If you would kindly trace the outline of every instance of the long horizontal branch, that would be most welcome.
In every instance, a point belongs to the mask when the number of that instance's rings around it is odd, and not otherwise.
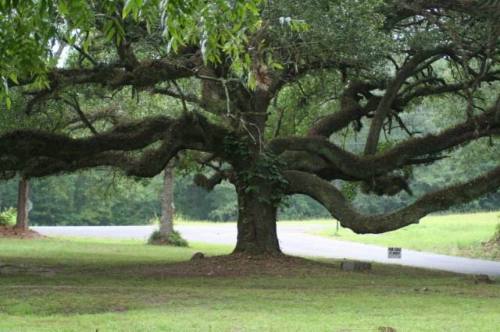
[[[200,60],[196,57],[189,58],[169,59],[164,59],[145,61],[140,63],[129,72],[123,68],[112,65],[95,67],[89,69],[85,68],[71,69],[56,69],[49,74],[50,83],[51,87],[59,87],[92,83],[105,85],[114,88],[128,85],[132,85],[138,87],[150,87],[157,83],[165,81],[193,76],[195,73],[193,69],[201,64]]]
[[[131,175],[142,176],[152,176],[161,171],[166,163],[179,151],[185,149],[193,149],[215,153],[222,149],[219,143],[226,134],[226,130],[209,122],[205,118],[197,114],[189,113],[178,119],[174,119],[166,117],[154,117],[141,121],[120,125],[107,132],[84,138],[73,138],[65,135],[29,130],[20,130],[8,133],[0,136],[0,172],[7,172],[16,171],[28,173],[33,176],[41,176],[66,171],[73,171],[79,169],[100,166],[114,166],[123,169]],[[148,147],[158,142],[159,147]],[[141,157],[136,156],[140,151]]]
[[[107,151],[114,150],[130,151],[140,149],[161,139],[162,133],[170,127],[176,121],[172,119],[164,117],[155,117],[141,121],[120,125],[107,132],[87,138],[72,138],[63,134],[57,134],[35,130],[18,130],[4,134],[0,138],[0,156],[14,156],[21,159],[25,159],[35,157],[48,157],[62,159],[66,158],[70,159],[76,156],[83,155],[91,155]]]
[[[116,89],[127,86],[133,86],[137,88],[149,88],[158,83],[183,78],[195,76],[197,67],[203,64],[201,57],[197,52],[193,55],[181,55],[175,58],[169,58],[150,60],[135,63],[135,67],[125,66],[122,64],[115,64],[99,65],[92,68],[55,68],[47,74],[48,78],[49,88],[32,93],[34,96],[27,106],[27,111],[29,114],[35,105],[51,97],[62,89],[73,86],[80,85],[97,84],[108,87],[112,89]],[[12,82],[12,85],[20,85],[29,84],[31,80],[21,79],[19,84]]]
[[[500,120],[497,115],[500,110],[500,98],[495,105],[489,111],[474,117],[463,123],[434,135],[429,135],[422,137],[410,139],[397,145],[386,152],[360,157],[345,150],[321,137],[303,137],[280,138],[271,141],[269,147],[276,154],[281,156],[287,163],[289,169],[303,170],[317,173],[319,167],[325,167],[324,163],[334,170],[338,170],[343,174],[354,179],[362,180],[382,175],[409,164],[413,164],[415,160],[419,160],[423,156],[433,155],[476,139],[490,135],[498,135],[500,131]],[[307,163],[308,154],[325,162],[322,163]],[[299,154],[295,152],[303,152],[307,154]]]
[[[153,177],[161,173],[170,160],[182,149],[204,149],[204,147],[196,142],[188,142],[187,144],[181,145],[176,142],[166,142],[156,149],[150,149],[137,155],[133,155],[125,152],[106,152],[88,156],[81,156],[71,161],[44,157],[31,159],[24,163],[22,169],[23,175],[31,178],[40,177],[62,173],[74,172],[78,170],[89,169],[97,167],[106,166],[122,170],[127,176],[146,177]]]
[[[494,191],[500,188],[500,166],[490,172],[466,182],[454,186],[450,186],[423,196],[415,202],[406,207],[391,213],[372,215],[363,215],[357,212],[345,198],[342,193],[327,181],[308,173],[297,171],[286,171],[285,176],[289,184],[289,194],[303,194],[311,197],[320,203],[344,226],[359,234],[370,233],[381,233],[395,230],[413,224],[418,223],[421,218],[433,212],[445,210],[453,206],[471,201],[483,195]]]

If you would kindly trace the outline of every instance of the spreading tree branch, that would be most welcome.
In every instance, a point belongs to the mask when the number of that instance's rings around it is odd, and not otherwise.
[[[444,56],[449,54],[453,51],[448,47],[440,47],[438,48],[419,52],[412,57],[401,67],[399,69],[393,80],[391,80],[387,86],[384,96],[381,99],[375,111],[375,114],[372,120],[365,146],[365,154],[369,155],[375,153],[379,142],[380,134],[385,119],[390,112],[392,106],[398,95],[400,89],[409,77],[411,77],[417,70],[419,66],[425,61],[432,58],[435,62],[435,56],[438,55]]]
[[[329,182],[314,175],[298,171],[285,171],[285,177],[289,183],[288,194],[304,194],[314,199],[320,203],[345,227],[350,229],[359,234],[372,233],[382,233],[394,230],[413,224],[418,223],[420,219],[430,213],[445,210],[453,206],[471,201],[483,195],[494,191],[500,188],[500,166],[487,173],[464,183],[446,187],[440,190],[426,194],[412,204],[395,212],[375,215],[363,215],[357,212],[345,198],[342,193]]]
[[[156,172],[161,172],[167,162],[178,152],[185,149],[191,149],[214,153],[224,153],[219,143],[227,133],[225,129],[209,122],[199,114],[193,113],[188,113],[178,119],[174,119],[160,116],[148,118],[140,121],[121,124],[106,132],[100,133],[91,137],[79,138],[73,138],[66,135],[42,132],[34,130],[17,130],[0,136],[0,172],[22,171],[32,177],[98,166],[112,166],[124,169],[129,174],[139,176],[154,176]],[[155,148],[154,143],[159,143],[159,147]],[[142,157],[135,157],[138,152]]]
[[[356,179],[361,180],[383,175],[406,165],[412,164],[424,157],[434,155],[485,136],[500,134],[500,121],[496,118],[500,108],[500,97],[492,108],[482,114],[474,117],[461,124],[443,131],[439,134],[409,139],[382,153],[360,157],[345,150],[321,137],[301,137],[277,138],[270,142],[269,146],[273,153],[280,155],[287,163],[289,169],[308,171],[318,174],[326,168],[330,168],[331,172],[327,172],[328,176],[335,174],[339,178]]]

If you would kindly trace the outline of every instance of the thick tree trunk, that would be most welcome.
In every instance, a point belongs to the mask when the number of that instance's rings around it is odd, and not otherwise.
[[[240,105],[246,105],[241,111],[242,117],[241,121],[246,125],[242,133],[247,135],[247,141],[239,142],[232,151],[235,155],[232,164],[236,171],[234,183],[238,197],[238,229],[237,242],[234,253],[243,253],[253,255],[281,255],[276,229],[278,196],[280,190],[272,173],[277,166],[272,164],[270,158],[263,153],[265,142],[264,134],[266,128],[267,112],[272,96],[269,87],[270,78],[264,67],[259,64],[255,64],[254,70],[258,71],[257,86],[250,98],[241,96],[247,96],[246,91],[235,96],[234,100],[240,99]],[[242,146],[246,146],[246,151],[242,151]]]
[[[164,170],[163,193],[162,191],[161,208],[162,212],[160,222],[160,226],[159,230],[162,235],[166,236],[170,235],[173,231],[174,205],[174,169],[170,162]]]
[[[253,255],[259,255],[264,254],[277,255],[281,253],[277,236],[276,226],[277,208],[266,199],[266,194],[262,193],[246,193],[242,190],[237,190],[238,196],[238,231],[237,244],[234,253],[247,253]]]
[[[29,200],[29,181],[25,178],[21,178],[19,182],[18,191],[17,212],[17,216],[15,228],[22,230],[28,230],[28,220],[29,208],[28,204]]]

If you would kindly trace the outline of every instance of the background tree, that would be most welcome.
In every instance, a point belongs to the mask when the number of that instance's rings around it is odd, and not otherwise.
[[[161,201],[162,209],[160,221],[160,225],[159,230],[160,234],[166,238],[171,235],[174,229],[173,227],[174,217],[174,168],[171,162],[164,168],[164,176],[162,196]]]
[[[19,180],[18,187],[17,212],[16,223],[15,228],[22,230],[27,230],[29,227],[29,213],[30,209],[29,202],[30,195],[29,194],[30,190],[29,184],[29,180],[23,177]]]
[[[180,99],[183,110],[181,117],[153,116],[118,124],[107,131],[87,137],[46,133],[35,130],[18,130],[2,135],[0,142],[0,168],[6,175],[18,172],[34,177],[100,166],[120,168],[129,176],[150,177],[160,173],[171,159],[181,151],[191,151],[191,158],[212,173],[195,177],[195,182],[209,190],[226,179],[235,186],[238,204],[238,239],[235,252],[280,253],[276,225],[277,210],[286,195],[301,193],[323,204],[342,225],[358,233],[381,233],[416,223],[426,214],[470,201],[500,187],[500,168],[499,163],[462,183],[447,184],[442,188],[425,194],[398,210],[382,214],[364,215],[355,210],[337,185],[343,181],[354,182],[367,194],[391,196],[403,192],[412,196],[413,169],[439,161],[458,147],[486,137],[493,144],[499,132],[500,98],[497,94],[499,75],[499,28],[496,2],[472,1],[320,1],[220,1],[207,2],[202,1],[109,1],[96,3],[84,1],[2,2],[3,22],[19,25],[18,32],[12,31],[16,40],[28,40],[27,48],[36,58],[27,65],[3,55],[4,99],[9,103],[8,90],[17,88],[33,96],[26,109],[27,113],[35,113],[49,103],[57,103],[60,96],[84,87],[89,89],[88,97],[103,103],[111,92],[122,97],[129,92],[135,99],[147,94]],[[405,122],[405,113],[419,112],[418,105],[427,100],[440,100],[453,94],[461,97],[462,120],[431,132],[411,132]],[[68,42],[80,56],[81,61],[68,68],[54,68],[49,43]],[[336,140],[338,134],[350,127],[357,131],[366,130],[362,152],[351,151]],[[282,100],[299,93],[305,95],[307,85],[321,87],[311,89],[300,110],[293,110],[291,123],[285,123],[286,110]],[[308,97],[323,101],[318,108],[305,108]],[[396,126],[409,136],[390,140]],[[36,9],[41,21],[22,18]],[[41,35],[23,33],[31,27]],[[32,68],[34,62],[42,69],[35,72]],[[10,50],[9,38],[2,49]]]

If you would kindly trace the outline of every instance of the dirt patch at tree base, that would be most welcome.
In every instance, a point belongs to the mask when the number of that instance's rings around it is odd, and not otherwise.
[[[288,276],[293,275],[328,274],[334,269],[338,269],[337,265],[318,262],[296,257],[283,255],[275,256],[251,256],[243,254],[231,254],[233,255],[206,257],[192,260],[184,262],[169,264],[162,266],[149,267],[141,271],[148,276],[201,276],[216,277],[262,275]]]
[[[35,239],[44,238],[44,236],[34,231],[29,229],[27,230],[21,230],[14,227],[4,226],[0,226],[0,238],[4,237],[9,238],[31,239]]]

